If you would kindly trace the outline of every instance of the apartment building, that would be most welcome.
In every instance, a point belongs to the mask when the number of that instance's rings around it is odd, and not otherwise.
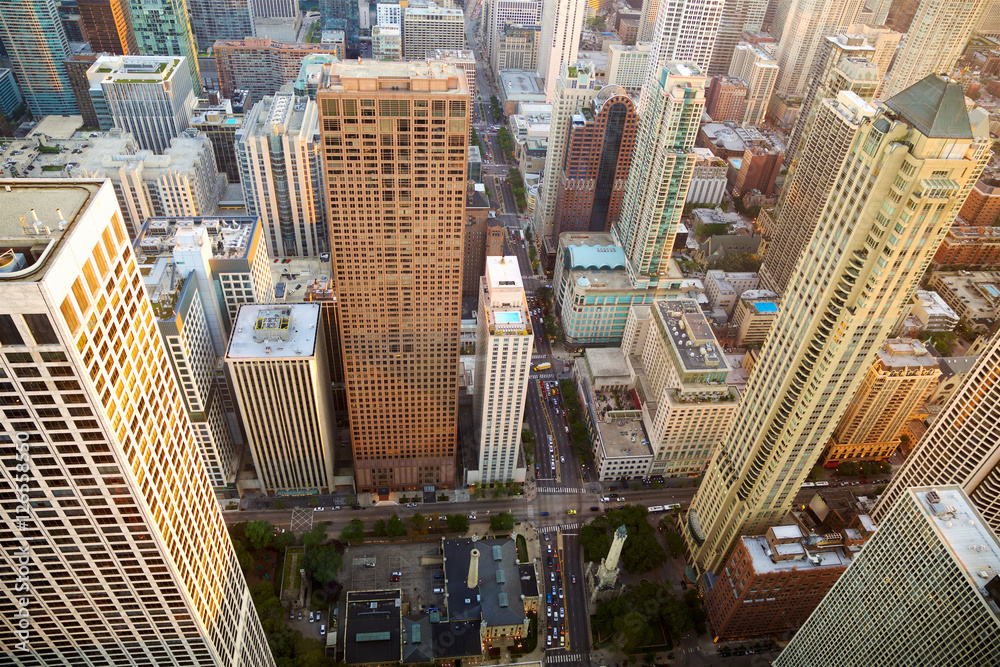
[[[647,42],[633,45],[610,44],[607,49],[607,64],[605,80],[608,85],[620,85],[630,94],[638,93],[642,85],[648,65],[651,44]]]
[[[737,329],[736,347],[762,347],[768,334],[778,318],[779,311],[776,294],[767,290],[746,290],[741,294],[733,314],[733,322]]]
[[[163,0],[153,3],[128,2],[139,55],[183,57],[190,76],[191,83],[195,96],[201,96],[202,85],[197,55],[198,50],[192,31],[186,0]]]
[[[59,15],[57,3],[53,0],[5,0],[0,7],[0,41],[4,46],[28,109],[36,118],[51,114],[76,114],[78,110],[65,68],[64,62],[71,54],[68,40]]]
[[[747,91],[744,112],[741,122],[752,125],[757,125],[763,122],[777,78],[779,67],[773,54],[757,44],[741,42],[735,47],[729,69],[730,76],[736,77],[745,83]]]
[[[267,95],[271,95],[298,77],[304,58],[310,55],[327,54],[344,59],[343,49],[336,44],[321,44],[285,43],[266,38],[248,37],[241,40],[217,40],[214,45],[215,55],[219,76],[219,83],[222,96],[231,98],[236,90],[249,90],[247,105],[254,104]]]
[[[121,55],[134,55],[138,53],[138,47],[132,26],[131,11],[127,0],[77,0],[77,6],[86,31],[87,39],[93,52]]]
[[[427,59],[429,51],[440,48],[461,50],[466,48],[465,19],[462,9],[447,8],[432,5],[425,7],[406,7],[403,11],[403,59],[410,61]]]

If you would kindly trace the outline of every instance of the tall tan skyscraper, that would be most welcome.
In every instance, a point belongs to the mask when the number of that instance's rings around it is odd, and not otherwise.
[[[194,436],[111,184],[106,180],[13,180],[0,182],[0,375],[0,404],[0,453],[7,464],[0,468],[0,487],[5,491],[5,517],[0,526],[0,569],[6,582],[0,593],[5,613],[0,614],[0,644],[5,666],[105,665],[155,667],[161,665],[267,667],[274,664]],[[17,590],[17,571],[26,574],[28,588]],[[15,488],[31,500],[18,510]]]
[[[688,513],[684,535],[699,571],[716,570],[740,535],[760,533],[787,513],[795,496],[895,323],[987,160],[990,138],[977,113],[974,131],[960,86],[932,75],[886,102],[886,107],[860,122],[845,160],[831,165],[835,186],[829,190],[819,222],[799,257],[782,299],[782,316],[770,332],[729,432],[714,457]]]
[[[899,497],[910,487],[930,485],[957,484],[968,494],[994,530],[1000,530],[1000,334],[996,334],[970,373],[908,457],[904,466],[897,474],[874,509],[873,516],[878,520],[885,516]]]
[[[782,95],[788,97],[802,96],[806,90],[812,65],[817,56],[825,36],[839,33],[855,22],[858,13],[865,5],[859,0],[791,0],[778,48],[779,75],[775,90]]]
[[[987,4],[987,0],[921,0],[890,72],[885,94],[891,97],[929,74],[950,73],[980,19]]]
[[[351,61],[328,65],[326,85],[318,91],[331,242],[340,315],[341,335],[358,489],[414,489],[425,485],[454,486],[463,245],[466,192],[467,136],[470,100],[465,74],[455,66],[441,63]]]

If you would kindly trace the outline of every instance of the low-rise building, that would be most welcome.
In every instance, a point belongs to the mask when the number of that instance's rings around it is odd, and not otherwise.
[[[778,295],[767,290],[747,290],[742,293],[737,303],[733,317],[734,324],[737,328],[736,347],[763,346],[767,335],[777,319],[779,311],[778,304]]]
[[[988,331],[1000,313],[1000,274],[993,272],[978,272],[960,271],[958,272],[936,272],[932,274],[929,286],[936,291],[970,329],[978,333],[984,333]]]
[[[784,145],[774,139],[773,135],[765,135],[765,141],[756,141],[746,144],[743,155],[738,158],[730,158],[729,163],[735,167],[735,174],[732,179],[732,193],[734,197],[741,197],[755,190],[767,199],[774,194],[776,180],[781,171],[781,167],[785,154]]]
[[[959,215],[968,225],[991,226],[1000,224],[1000,179],[993,179],[983,177],[974,185],[960,211]]]
[[[264,96],[272,95],[282,87],[298,77],[303,61],[308,55],[323,54],[344,59],[343,44],[334,44],[281,42],[266,38],[248,37],[241,40],[217,40],[213,46],[218,70],[222,96],[231,97],[237,89],[250,91],[245,104],[250,105],[260,101]]]
[[[856,529],[846,529],[843,534],[824,536],[805,534],[796,524],[773,526],[762,536],[744,536],[737,541],[732,554],[717,576],[709,576],[710,588],[705,598],[705,609],[714,637],[718,640],[748,639],[791,633],[802,625],[850,564],[864,542],[861,532]]]
[[[916,290],[912,298],[911,316],[915,318],[918,326],[918,331],[941,332],[953,331],[959,322],[959,316],[936,291]]]
[[[345,612],[341,630],[344,641],[344,663],[350,665],[386,665],[402,663],[403,654],[402,589],[349,591],[346,595]],[[425,639],[430,643],[431,637]]]
[[[697,156],[688,191],[686,203],[717,205],[721,204],[726,190],[728,165],[725,161],[715,156],[708,148],[697,147],[693,149]]]
[[[376,60],[385,61],[402,61],[402,36],[401,27],[396,25],[383,25],[381,26],[373,26],[371,30],[372,44],[372,55]]]
[[[935,264],[942,269],[957,268],[972,270],[994,270],[1000,268],[1000,226],[968,226],[960,216],[949,230],[938,249],[934,257]]]
[[[541,28],[537,25],[523,25],[505,24],[498,32],[496,39],[496,47],[492,57],[492,69],[495,74],[507,69],[532,71],[537,68],[540,43]]]
[[[753,272],[728,272],[720,270],[710,270],[706,273],[705,284],[705,293],[712,307],[724,310],[727,316],[731,316],[741,295],[748,290],[756,290],[759,284],[759,275]]]
[[[545,89],[542,81],[534,72],[508,69],[499,71],[498,75],[500,87],[499,96],[503,109],[503,113],[508,116],[518,113],[521,103],[546,103]]]

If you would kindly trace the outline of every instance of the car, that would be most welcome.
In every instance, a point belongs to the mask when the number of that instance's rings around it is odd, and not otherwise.
[[[573,509],[570,509],[566,511],[567,516],[568,515],[573,515],[577,514],[577,510]]]
[[[550,647],[552,646],[552,636],[547,636],[547,646]]]
[[[616,501],[620,502],[624,502],[626,500],[625,497],[619,496],[616,499]]]
[[[468,517],[468,519],[472,520],[476,520],[476,518],[477,518],[475,514],[469,514]]]
[[[402,573],[399,571],[394,571],[390,574],[393,576],[397,576],[397,577],[401,576]]]
[[[303,618],[303,614],[301,610],[298,613],[297,621],[298,619],[300,622]]]
[[[565,456],[561,455],[560,458],[560,463],[565,463]],[[568,431],[568,426],[567,429]]]
[[[576,576],[572,574],[571,578],[571,582],[572,584],[576,584],[577,582]]]
[[[591,506],[590,509],[590,511],[594,511],[595,512],[600,511],[600,507],[596,506]]]
[[[354,510],[361,510],[362,508],[362,506],[355,504],[357,505],[352,505],[351,509]]]
[[[315,620],[314,616],[314,612],[309,612],[308,622],[312,624]]]
[[[540,516],[549,516],[549,512],[545,511],[544,511],[540,513]]]
[[[599,498],[600,502],[610,502],[610,497],[606,496]]]
[[[444,577],[443,573],[437,573],[432,577],[435,579],[443,579]]]
[[[435,587],[437,588],[433,588],[433,593],[436,594],[442,594],[444,593],[444,589],[440,587]]]
[[[390,583],[391,582],[400,582],[401,578],[399,576],[393,575],[389,578]]]
[[[555,576],[554,572],[550,572],[550,582],[554,582],[555,580]]]
[[[406,506],[408,508],[415,508],[417,507],[417,503],[414,503],[410,502],[412,503],[407,503]]]
[[[337,511],[341,510],[341,506],[334,506],[330,508],[333,511]]]
[[[325,509],[322,507],[315,507],[314,509],[314,513],[315,512],[323,511]]]
[[[552,614],[552,609],[551,605],[546,607],[547,611],[547,615],[551,616]]]
[[[551,556],[548,556],[547,559],[547,565],[549,568],[553,567],[553,560]]]
[[[322,636],[326,634],[326,625],[324,624],[320,626],[320,635]]]
[[[438,520],[443,521],[445,521],[447,517],[444,515],[439,515],[438,518]]]
[[[290,611],[290,615],[289,618],[290,620],[294,620],[295,618],[295,613],[294,609]]]

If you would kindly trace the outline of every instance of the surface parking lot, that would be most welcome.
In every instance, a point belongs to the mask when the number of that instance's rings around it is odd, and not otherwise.
[[[345,556],[345,568],[349,573],[347,590],[401,589],[404,604],[409,604],[409,613],[415,613],[429,606],[443,606],[444,594],[434,594],[432,589],[444,587],[443,570],[441,566],[440,541],[429,542],[398,544],[362,544],[348,547]],[[400,582],[389,581],[395,571],[400,573]]]

